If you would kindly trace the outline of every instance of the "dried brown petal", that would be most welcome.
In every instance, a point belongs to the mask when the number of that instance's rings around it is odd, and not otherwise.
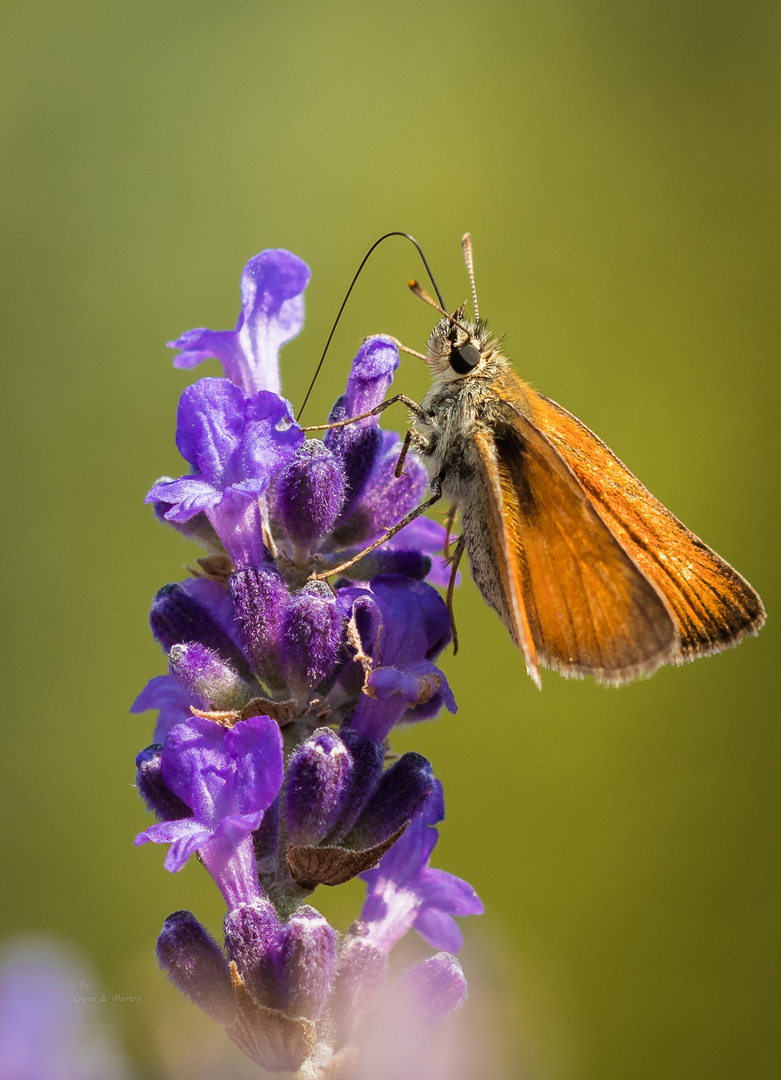
[[[408,820],[387,839],[368,849],[354,850],[339,846],[292,845],[287,848],[286,859],[294,880],[304,889],[313,889],[319,884],[334,886],[342,884],[363,872],[376,866],[381,858],[401,836],[409,824]]]
[[[229,1037],[250,1060],[272,1072],[295,1072],[311,1054],[316,1044],[316,1030],[314,1022],[302,1017],[291,1018],[279,1011],[258,1004],[247,990],[234,962],[231,962],[231,977],[236,995],[237,1017],[224,1028]]]

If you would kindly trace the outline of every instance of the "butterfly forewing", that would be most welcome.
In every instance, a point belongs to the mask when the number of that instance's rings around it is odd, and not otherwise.
[[[674,619],[661,596],[618,542],[591,505],[581,485],[561,456],[524,416],[508,410],[506,424],[476,439],[484,474],[484,489],[491,492],[485,515],[493,504],[502,508],[500,542],[493,545],[498,563],[509,563],[501,575],[521,608],[541,663],[568,676],[591,675],[601,682],[618,683],[649,673],[672,658],[679,644]],[[517,624],[510,611],[499,611],[517,640]]]
[[[735,645],[747,634],[756,634],[764,622],[764,610],[759,596],[741,576],[670,513],[584,424],[551,400],[526,389],[534,425],[570,466],[601,519],[649,580],[663,595],[677,621],[680,643],[672,661],[681,662]]]

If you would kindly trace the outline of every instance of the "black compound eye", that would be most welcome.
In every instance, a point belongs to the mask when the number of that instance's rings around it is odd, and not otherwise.
[[[449,356],[449,362],[452,369],[456,374],[463,375],[467,374],[477,366],[480,360],[480,351],[470,342],[468,342],[457,348],[452,349]]]

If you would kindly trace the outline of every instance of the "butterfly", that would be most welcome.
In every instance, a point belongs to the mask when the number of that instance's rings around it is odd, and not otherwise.
[[[486,601],[496,610],[523,654],[528,674],[539,688],[541,665],[568,677],[593,676],[597,682],[617,685],[649,674],[665,663],[679,664],[736,645],[746,634],[757,634],[766,619],[762,601],[746,580],[688,529],[647,490],[615,454],[573,414],[531,388],[515,371],[479,314],[470,234],[461,239],[471,287],[475,319],[466,318],[466,303],[450,314],[413,280],[410,289],[441,314],[423,355],[391,338],[400,349],[427,362],[434,382],[420,404],[400,393],[361,415],[303,431],[339,427],[375,415],[398,401],[407,405],[414,417],[395,470],[399,477],[409,448],[417,452],[428,469],[432,495],[356,556],[318,576],[323,579],[343,572],[445,497],[451,501],[451,523],[459,513],[462,532],[452,553],[448,606],[452,613],[452,596],[458,562],[466,550],[475,582]],[[388,233],[372,246],[355,275],[339,315],[370,253],[389,236],[403,235],[416,246],[440,296],[420,246],[408,233]]]
[[[688,529],[648,491],[615,454],[576,417],[523,382],[478,314],[470,237],[467,233],[461,241],[472,287],[475,319],[465,319],[465,305],[449,315],[413,281],[411,287],[443,315],[429,338],[426,359],[434,380],[416,415],[412,445],[422,455],[436,489],[459,509],[462,531],[452,562],[465,548],[478,589],[506,625],[524,657],[528,674],[540,686],[540,665],[570,677],[593,676],[599,683],[618,684],[649,674],[664,663],[681,663],[720,651],[759,631],[766,617],[761,599],[745,579]]]

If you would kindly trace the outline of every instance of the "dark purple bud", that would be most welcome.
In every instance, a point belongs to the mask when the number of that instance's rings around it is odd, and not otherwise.
[[[340,526],[342,521],[349,522],[347,535],[350,541],[353,536],[365,533],[365,529],[359,529],[349,520],[350,512],[365,490],[376,463],[382,452],[382,434],[378,428],[361,426],[364,422],[358,423],[326,432],[327,445],[342,461],[345,475],[347,492],[340,520],[335,527],[335,534],[341,541]],[[344,398],[340,398],[329,416],[329,423],[347,418],[347,411],[344,407]]]
[[[319,728],[299,746],[290,762],[285,797],[285,813],[289,838],[292,844],[317,844],[332,830],[337,820],[347,790],[348,780],[353,768],[353,758],[342,740],[329,728]]]
[[[353,731],[343,729],[340,733],[340,738],[349,751],[352,761],[352,767],[346,781],[344,792],[333,828],[326,838],[328,844],[337,844],[352,828],[379,783],[384,763],[385,753],[384,748],[368,738]]]
[[[364,342],[354,360],[345,395],[339,398],[329,415],[329,423],[349,419],[373,408],[383,400],[399,362],[398,350],[387,338],[373,337]],[[348,485],[348,493],[342,517],[346,518],[350,510],[365,489],[367,481],[383,451],[383,438],[378,426],[379,416],[373,416],[341,428],[335,428],[326,432],[323,439],[326,446],[343,461]]]
[[[318,540],[330,531],[342,508],[345,499],[346,483],[343,463],[319,440],[308,440],[297,450],[293,459],[278,479],[275,494],[275,508],[285,533],[296,545],[309,551]]]
[[[464,1003],[467,995],[467,985],[460,963],[454,955],[446,952],[440,952],[429,959],[416,963],[401,976],[399,988],[406,997],[410,1013],[418,1023],[429,1024],[441,1022]]]
[[[172,645],[169,654],[169,671],[184,688],[200,697],[207,708],[226,711],[239,710],[253,695],[253,691],[231,666],[215,652],[198,643]]]
[[[423,580],[431,570],[432,560],[429,556],[417,550],[403,550],[379,549],[360,562],[361,580],[367,580],[379,574],[399,574],[415,580]]]
[[[277,989],[280,978],[282,939],[282,926],[272,904],[267,899],[258,899],[251,903],[241,903],[228,912],[224,921],[225,944],[229,959],[235,963],[248,991],[258,1003],[271,1008],[277,1008]]]
[[[207,1014],[223,1025],[232,1022],[236,1010],[234,993],[228,964],[218,944],[194,916],[189,911],[181,910],[170,915],[165,922],[157,943],[158,962],[176,986]]]
[[[251,904],[240,904],[227,914],[224,925],[226,948],[230,959],[234,961],[248,991],[259,1004],[276,1009],[291,1017],[316,1018],[332,988],[336,965],[335,954],[336,934],[321,914],[307,905],[302,906],[284,923],[280,922],[270,901],[258,900]]]
[[[205,513],[201,511],[193,517],[183,522],[173,521],[164,517],[172,509],[174,504],[157,501],[152,504],[156,517],[167,526],[172,526],[186,538],[201,544],[207,550],[212,553],[219,554],[224,552],[223,546],[214,528]],[[164,477],[157,483],[161,483],[172,478]]]
[[[237,648],[207,609],[195,599],[177,582],[163,587],[155,596],[150,613],[150,623],[154,637],[168,654],[174,644],[198,642],[230,661],[241,674],[247,672],[247,664]]]
[[[140,794],[149,809],[162,821],[173,821],[193,816],[193,811],[175,794],[167,786],[162,775],[161,753],[162,745],[153,744],[140,752],[136,758],[136,784]]]
[[[270,565],[238,571],[231,576],[229,586],[234,604],[234,610],[243,645],[255,673],[269,685],[275,688],[284,684],[280,663],[280,648],[283,624],[290,598],[284,581],[274,565]]]
[[[366,805],[354,827],[345,840],[345,845],[358,849],[369,848],[381,843],[418,814],[434,788],[435,780],[431,765],[426,758],[416,752],[407,752],[388,769],[384,772],[374,793]]]
[[[327,583],[313,580],[291,598],[283,623],[281,640],[283,673],[288,683],[293,687],[310,690],[331,673],[340,655],[345,627],[345,621],[336,603],[336,598]]]
[[[296,910],[283,926],[282,948],[280,958],[278,993],[279,1009],[288,1016],[296,1017],[302,1016],[312,1020],[317,1019],[333,987],[336,968],[336,932],[316,909],[304,904]]]

